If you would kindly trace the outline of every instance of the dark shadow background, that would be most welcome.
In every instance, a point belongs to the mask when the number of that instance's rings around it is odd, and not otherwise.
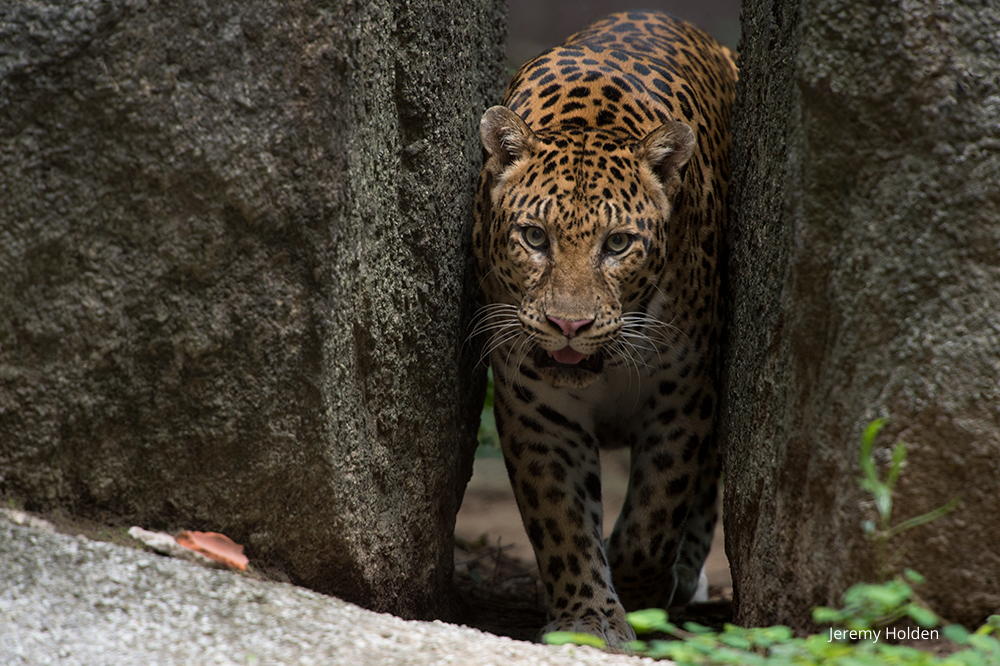
[[[510,66],[515,68],[533,56],[563,41],[566,37],[606,14],[633,9],[648,9],[668,12],[676,17],[696,24],[733,49],[737,48],[740,32],[740,0],[675,0],[669,1],[639,0],[509,0],[509,35],[507,53]]]

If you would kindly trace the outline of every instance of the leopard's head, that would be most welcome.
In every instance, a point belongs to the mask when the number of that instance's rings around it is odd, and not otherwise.
[[[514,306],[527,343],[519,353],[532,354],[536,367],[551,384],[582,387],[593,382],[607,357],[621,352],[623,326],[638,325],[640,314],[655,296],[668,254],[665,240],[675,194],[680,186],[680,171],[692,155],[696,139],[688,124],[667,121],[640,141],[622,132],[566,127],[535,132],[514,112],[504,107],[493,107],[484,114],[481,125],[481,138],[488,156],[481,181],[481,235],[477,243],[490,300]]]

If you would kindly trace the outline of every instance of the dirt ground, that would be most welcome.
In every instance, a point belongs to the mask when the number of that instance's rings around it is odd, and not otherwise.
[[[526,640],[537,639],[537,632],[544,623],[543,599],[537,582],[537,566],[511,490],[502,458],[498,457],[476,458],[473,477],[467,488],[456,526],[456,581],[467,611],[464,622],[488,631]],[[683,617],[712,626],[731,619],[732,580],[724,548],[722,524],[720,519],[706,565],[710,603],[685,608]],[[627,486],[628,460],[626,451],[602,452],[602,493],[604,500],[604,528],[606,536],[610,534],[624,498]],[[675,610],[671,619],[680,619]]]

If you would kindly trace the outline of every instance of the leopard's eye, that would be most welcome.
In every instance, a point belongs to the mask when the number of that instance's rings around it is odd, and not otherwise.
[[[629,247],[632,241],[631,237],[627,234],[623,233],[616,233],[609,236],[605,242],[605,246],[608,252],[615,254],[619,254]]]
[[[522,233],[527,244],[534,249],[541,249],[548,245],[548,240],[547,235],[543,229],[533,226],[525,228]]]

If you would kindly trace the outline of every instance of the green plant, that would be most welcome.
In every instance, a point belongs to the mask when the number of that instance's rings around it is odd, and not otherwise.
[[[929,628],[937,626],[938,618],[932,611],[918,604],[915,600],[913,588],[910,583],[921,584],[925,581],[922,576],[909,568],[904,574],[905,580],[898,578],[888,582],[878,584],[860,583],[854,585],[846,591],[842,597],[843,609],[834,609],[820,606],[813,609],[813,619],[816,624],[829,624],[845,627],[849,630],[864,631],[887,625],[907,616],[922,627]]]
[[[879,418],[870,423],[863,433],[859,459],[862,476],[858,480],[859,485],[871,495],[875,506],[878,520],[864,520],[861,527],[876,546],[876,567],[880,581],[885,581],[895,558],[901,553],[898,549],[891,559],[887,554],[888,544],[891,539],[906,531],[937,519],[955,509],[961,498],[957,496],[944,505],[934,510],[908,519],[896,525],[892,525],[891,520],[893,509],[893,492],[906,461],[907,453],[906,445],[901,441],[896,443],[891,451],[890,461],[884,480],[878,472],[873,451],[874,440],[887,422],[886,418]]]
[[[1000,616],[994,615],[977,632],[970,632],[958,625],[948,625],[941,630],[944,636],[965,649],[943,657],[906,646],[892,644],[879,639],[844,642],[835,629],[798,639],[786,626],[747,628],[726,624],[721,632],[693,623],[685,623],[682,629],[670,622],[665,611],[653,609],[629,614],[628,618],[638,634],[660,632],[680,640],[635,641],[626,647],[642,655],[659,659],[670,659],[682,666],[734,664],[753,666],[859,666],[893,664],[904,666],[995,666],[1000,664],[1000,643],[994,635],[1000,630]],[[897,594],[898,590],[878,591],[885,585],[873,585],[855,594],[864,597]],[[844,620],[860,622],[855,626],[864,626],[867,620],[866,611],[847,610]],[[910,602],[911,591],[902,595],[904,605]]]
[[[670,622],[666,610],[650,609],[628,614],[627,619],[639,635],[657,632],[673,639],[638,640],[623,646],[627,651],[655,659],[669,659],[681,666],[717,666],[733,664],[752,666],[872,666],[890,664],[905,666],[1000,666],[1000,615],[991,616],[984,625],[973,633],[958,625],[949,625],[934,633],[939,638],[941,634],[962,648],[945,657],[906,646],[885,642],[884,630],[870,629],[865,641],[865,629],[876,619],[871,610],[878,607],[882,614],[900,616],[899,609],[885,609],[880,603],[893,598],[903,609],[912,603],[912,590],[903,590],[891,584],[856,586],[844,598],[864,602],[846,605],[839,618],[846,626],[858,628],[840,631],[832,629],[805,637],[795,637],[790,628],[783,626],[745,628],[726,623],[721,632],[689,621],[680,627]],[[592,635],[568,632],[552,632],[544,637],[544,642],[557,645],[569,643],[604,648],[604,641]],[[931,611],[920,619],[937,624],[939,620]]]
[[[478,445],[475,457],[493,457],[501,455],[499,435],[497,431],[493,409],[494,399],[494,383],[492,369],[488,369],[487,378],[487,388],[478,433]]]

